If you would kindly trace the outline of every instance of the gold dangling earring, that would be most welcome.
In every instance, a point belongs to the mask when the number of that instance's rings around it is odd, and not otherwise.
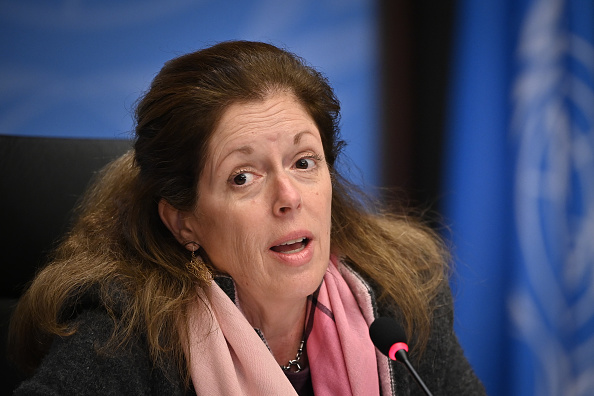
[[[199,281],[206,282],[210,281],[211,277],[210,272],[206,267],[205,263],[200,255],[196,255],[196,251],[200,250],[200,246],[195,242],[188,242],[185,246],[191,244],[196,248],[191,250],[191,257],[190,261],[186,263],[186,268],[190,274],[191,274]]]

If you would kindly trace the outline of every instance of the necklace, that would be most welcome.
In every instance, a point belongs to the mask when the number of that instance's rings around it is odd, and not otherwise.
[[[319,286],[318,288],[312,295],[308,296],[309,306],[309,313],[306,309],[306,317],[307,317],[304,330],[303,337],[296,355],[295,359],[289,361],[287,365],[283,366],[283,365],[279,366],[285,371],[290,371],[293,366],[295,368],[292,372],[296,373],[300,372],[303,368],[301,365],[301,359],[306,341],[313,327],[313,322],[315,310],[315,305],[310,303],[317,300],[317,298],[320,288]]]
[[[305,340],[303,339],[302,339],[298,350],[295,359],[289,361],[287,365],[283,366],[281,364],[281,368],[285,371],[290,371],[292,366],[295,369],[291,372],[297,373],[301,371],[302,369],[300,362],[301,356],[302,358],[303,349],[305,344]]]

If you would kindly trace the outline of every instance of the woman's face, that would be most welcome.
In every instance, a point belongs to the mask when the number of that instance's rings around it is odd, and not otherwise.
[[[197,239],[216,268],[231,275],[236,284],[240,299],[246,298],[258,301],[274,301],[308,296],[319,286],[328,264],[330,251],[331,207],[332,186],[328,167],[323,157],[324,152],[319,131],[313,120],[293,95],[285,92],[270,94],[265,100],[233,104],[223,113],[209,145],[207,161],[199,182],[197,206],[192,216]]]

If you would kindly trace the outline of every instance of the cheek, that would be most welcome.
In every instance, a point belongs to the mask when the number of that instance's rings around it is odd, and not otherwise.
[[[317,220],[320,226],[320,231],[322,231],[322,235],[328,238],[328,246],[331,230],[331,224],[332,190],[329,181],[327,185],[315,191],[310,197],[312,203],[311,207],[313,211],[312,213]]]
[[[322,193],[319,193],[319,198],[320,206],[323,210],[325,212],[326,218],[331,219],[332,196],[332,185],[330,181],[330,177],[328,175],[328,179]]]
[[[254,212],[249,210],[243,210],[227,205],[219,204],[208,208],[204,204],[201,216],[204,220],[201,230],[202,245],[215,267],[233,276],[244,267],[243,263],[253,261],[258,252],[256,247],[260,246],[258,236],[257,220],[249,216]],[[204,212],[210,210],[208,215]]]
[[[330,248],[330,242],[332,223],[332,189],[330,184],[329,191],[329,192],[326,198],[326,212],[327,230],[328,244],[328,248]]]

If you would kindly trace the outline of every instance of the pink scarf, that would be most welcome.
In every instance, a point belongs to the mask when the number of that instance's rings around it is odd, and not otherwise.
[[[296,395],[295,390],[266,346],[241,312],[213,280],[209,301],[212,316],[202,308],[202,304],[196,304],[189,310],[190,373],[197,395]],[[344,395],[379,395],[379,384],[375,349],[369,337],[368,329],[370,318],[364,318],[353,294],[337,268],[334,258],[329,265],[317,297],[312,303],[316,310],[312,329],[306,345],[314,391],[317,396]]]

